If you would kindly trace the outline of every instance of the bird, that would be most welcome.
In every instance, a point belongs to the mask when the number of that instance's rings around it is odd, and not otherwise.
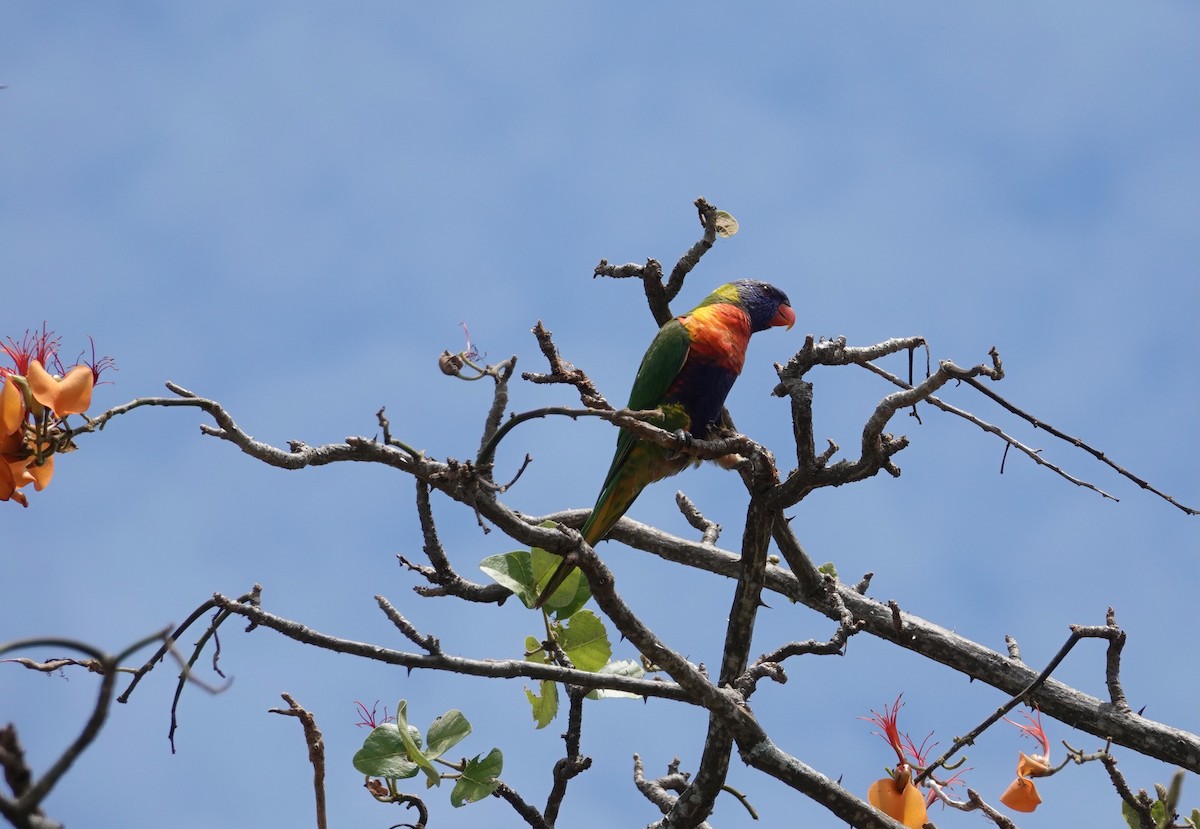
[[[785,292],[763,280],[741,279],[719,286],[691,311],[665,322],[645,352],[633,384],[627,408],[634,411],[657,410],[661,413],[647,422],[664,429],[705,440],[720,420],[726,398],[743,366],[751,334],[784,325],[789,330],[797,319]],[[681,472],[686,466],[700,462],[620,430],[615,453],[593,509],[579,532],[591,547],[605,537],[647,485]],[[563,560],[539,594],[533,607],[541,608],[575,567]]]

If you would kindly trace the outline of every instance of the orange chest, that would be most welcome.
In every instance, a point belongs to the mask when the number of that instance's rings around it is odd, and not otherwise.
[[[690,352],[707,361],[712,361],[736,373],[741,371],[751,333],[749,319],[745,312],[732,304],[720,304],[700,308],[680,319],[691,337]]]

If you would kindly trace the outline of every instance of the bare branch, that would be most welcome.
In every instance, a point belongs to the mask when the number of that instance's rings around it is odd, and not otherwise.
[[[669,815],[672,809],[678,801],[678,797],[674,796],[669,792],[684,792],[689,783],[689,775],[678,770],[679,762],[676,757],[665,776],[651,780],[645,777],[643,764],[639,755],[634,753],[633,779],[635,785],[641,793],[665,815]],[[697,829],[712,829],[707,822],[697,823]]]
[[[441,653],[440,641],[432,635],[422,636],[411,623],[384,597],[376,594],[375,599],[385,614],[393,623],[408,639],[428,653],[436,655]]]
[[[683,491],[677,491],[676,496],[676,502],[682,514],[691,526],[702,532],[701,543],[715,545],[719,539],[721,531],[721,525],[706,518],[699,509],[688,497]]]
[[[687,702],[691,701],[677,685],[663,681],[639,679],[611,674],[601,674],[520,660],[478,660],[444,654],[420,654],[398,651],[367,643],[336,637],[316,631],[298,622],[274,615],[257,607],[241,603],[220,594],[214,594],[213,601],[216,606],[233,614],[246,617],[257,626],[267,627],[295,641],[327,650],[414,669],[427,669],[494,678],[524,678],[578,685],[590,689],[602,688],[622,691],[648,697],[655,697]]]
[[[673,268],[665,288],[665,296],[668,301],[674,300],[682,288],[686,277],[699,262],[705,253],[713,247],[717,238],[716,218],[717,208],[709,203],[701,196],[694,203],[704,235],[684,253]],[[658,320],[660,327],[667,319]]]
[[[971,413],[947,403],[931,394],[922,401],[943,411],[968,421],[984,431],[995,435],[1006,443],[1006,448],[1015,448],[1039,465],[1044,467],[1077,486],[1089,489],[1110,500],[1119,501],[1116,497],[1092,484],[1068,473],[1060,467],[1044,458],[1039,450],[1029,447],[1004,431],[999,427]],[[903,381],[886,371],[872,364],[861,364],[868,370],[902,388],[913,389],[912,385]],[[972,381],[973,386],[980,389],[986,388],[976,382]],[[989,396],[997,397],[988,390]]]
[[[1170,503],[1189,515],[1200,515],[1200,510],[1184,505],[1109,459],[1106,454],[1079,439],[1061,431],[1010,403],[973,379],[967,379],[967,383],[996,402],[1007,410],[1028,422],[1036,428],[1041,429],[1060,439],[1090,454],[1095,458],[1113,469],[1119,474]]]
[[[853,585],[838,583],[838,593],[845,606],[866,633],[893,642],[1009,694],[1020,695],[1038,678],[1038,671],[916,615],[897,609],[903,633],[896,632],[891,607],[864,595]],[[1200,737],[1124,710],[1049,678],[1042,684],[1033,699],[1043,713],[1103,739],[1111,736],[1114,742],[1160,760],[1200,773]],[[682,539],[626,517],[616,524],[610,536],[624,544],[699,569],[734,579],[740,571],[739,557],[732,552]],[[793,573],[777,567],[767,567],[766,587],[837,621],[839,616],[820,593],[807,592]],[[530,517],[525,520],[537,524],[541,517]]]
[[[539,320],[532,330],[542,352],[550,366],[550,374],[526,372],[522,373],[522,379],[537,384],[565,384],[575,387],[580,397],[581,403],[587,408],[611,409],[612,407],[597,390],[593,382],[584,372],[562,357],[553,341],[553,335]]]
[[[12,742],[4,755],[6,775],[11,787],[15,778],[19,792],[14,788],[14,800],[0,795],[0,814],[16,826],[50,826],[55,824],[40,817],[40,805],[63,776],[98,735],[105,722],[112,703],[119,664],[132,653],[165,636],[166,631],[159,631],[136,642],[116,654],[107,654],[86,643],[65,639],[29,639],[0,644],[0,655],[16,650],[37,647],[55,647],[83,652],[92,657],[99,665],[92,670],[102,676],[93,709],[79,733],[39,779],[33,779],[20,754],[13,754]]]
[[[438,537],[430,500],[429,483],[421,478],[416,478],[416,504],[418,516],[424,539],[423,551],[431,563],[431,567],[413,563],[403,556],[397,556],[401,565],[420,574],[436,587],[417,586],[413,590],[422,596],[440,596],[451,595],[475,602],[503,604],[512,593],[497,583],[485,585],[469,581],[455,571]]]
[[[958,737],[942,756],[930,764],[914,779],[918,784],[928,777],[937,766],[942,766],[962,748],[969,745],[993,724],[1022,702],[1031,705],[1039,687],[1047,681],[1051,674],[1081,639],[1091,637],[1108,639],[1110,643],[1107,669],[1113,709],[1120,712],[1128,712],[1129,708],[1119,684],[1119,653],[1125,639],[1125,633],[1116,627],[1112,608],[1108,608],[1106,627],[1086,627],[1072,624],[1070,637],[1042,671],[1024,688],[964,736]]]
[[[285,709],[272,708],[269,712],[298,718],[302,725],[310,762],[313,767],[313,783],[315,796],[316,820],[318,829],[327,829],[325,794],[325,757],[323,736],[316,723],[313,715],[297,703],[292,696],[287,693],[280,694],[289,707]]]
[[[567,731],[563,735],[565,746],[565,756],[556,762],[552,774],[552,784],[544,812],[544,820],[552,827],[557,821],[562,802],[565,797],[569,781],[591,767],[592,759],[581,754],[581,746],[583,703],[588,691],[578,686],[566,686],[569,703]]]

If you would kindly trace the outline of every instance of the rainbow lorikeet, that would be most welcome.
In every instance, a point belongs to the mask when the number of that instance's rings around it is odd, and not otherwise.
[[[632,410],[660,410],[662,415],[648,422],[666,430],[687,432],[704,440],[719,420],[728,393],[742,369],[751,334],[775,326],[792,327],[796,316],[784,291],[758,280],[739,280],[718,287],[693,310],[664,324],[646,351],[633,384],[627,407]],[[595,506],[580,532],[590,546],[602,540],[647,485],[675,474],[694,461],[665,448],[640,440],[624,429],[619,433],[616,451]],[[563,561],[539,595],[534,607],[541,607],[574,568]]]

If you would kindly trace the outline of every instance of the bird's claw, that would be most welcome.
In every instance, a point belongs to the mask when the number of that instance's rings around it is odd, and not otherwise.
[[[677,444],[676,448],[671,452],[669,458],[674,459],[680,457],[685,450],[691,449],[694,443],[694,439],[690,432],[683,429],[676,429],[674,434]]]

